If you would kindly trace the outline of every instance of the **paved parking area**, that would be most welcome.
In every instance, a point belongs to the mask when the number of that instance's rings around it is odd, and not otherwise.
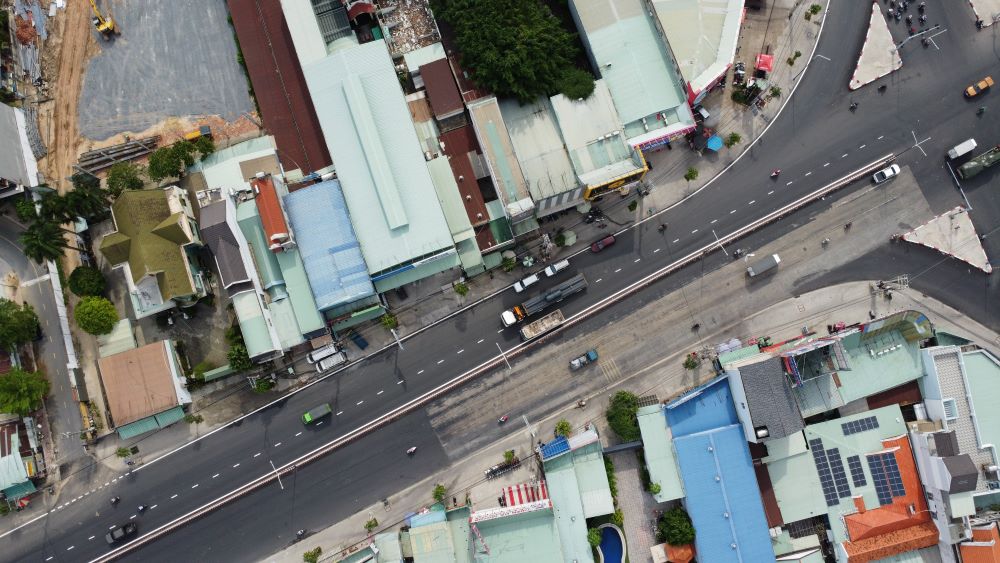
[[[123,132],[141,132],[172,116],[218,115],[229,121],[253,109],[245,77],[238,63],[233,31],[227,20],[228,14],[224,0],[113,0],[106,0],[103,5],[110,8],[122,34],[110,42],[101,42],[101,53],[90,60],[84,79],[79,108],[80,135],[101,141]]]

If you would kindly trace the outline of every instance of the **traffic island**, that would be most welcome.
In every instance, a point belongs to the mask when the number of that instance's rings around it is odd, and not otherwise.
[[[873,2],[868,31],[854,72],[849,85],[850,90],[856,90],[902,67],[902,62],[884,15],[880,6],[877,2]]]
[[[912,230],[901,235],[899,239],[928,247],[942,253],[967,263],[988,274],[992,272],[985,250],[966,209],[960,206],[936,217]]]

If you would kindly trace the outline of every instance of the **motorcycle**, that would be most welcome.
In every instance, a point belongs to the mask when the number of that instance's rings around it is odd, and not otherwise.
[[[508,415],[504,415],[498,418],[498,424],[503,424],[508,421],[509,417]]]
[[[406,450],[406,454],[411,456],[414,455],[417,449],[417,447],[412,447]]]
[[[771,171],[770,177],[772,178],[776,178],[780,175],[781,171],[780,169],[775,169]]]

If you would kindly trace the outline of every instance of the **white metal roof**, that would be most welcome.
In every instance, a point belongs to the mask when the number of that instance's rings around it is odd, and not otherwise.
[[[303,66],[304,74],[329,151],[334,161],[355,230],[370,272],[375,273],[432,253],[453,248],[450,232],[436,195],[410,115],[385,43],[379,40],[336,51],[314,63]]]
[[[539,98],[536,102],[522,106],[516,100],[506,99],[500,101],[500,109],[510,135],[516,156],[519,162],[531,195],[535,202],[558,194],[576,189],[579,185],[576,174],[568,156],[548,98]]]
[[[733,61],[738,40],[744,5],[744,0],[651,0],[657,17],[683,76],[689,83],[693,92],[699,92],[724,72]]]

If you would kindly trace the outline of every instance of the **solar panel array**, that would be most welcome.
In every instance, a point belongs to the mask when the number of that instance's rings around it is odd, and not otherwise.
[[[873,416],[843,423],[841,424],[844,436],[846,436],[874,429],[879,428],[877,417]]]
[[[864,474],[859,456],[855,455],[847,458],[849,468],[852,476],[853,482],[855,487],[865,486],[867,482]]]
[[[840,498],[846,498],[851,496],[851,492],[841,457],[837,448],[833,448],[826,451],[826,456],[831,468],[836,489]]]
[[[821,439],[812,439],[809,443],[814,459],[827,506],[834,506],[839,504],[839,498],[830,465]]]
[[[867,456],[869,467],[880,505],[891,504],[893,497],[905,496],[905,491],[896,459],[892,453],[880,453]]]

